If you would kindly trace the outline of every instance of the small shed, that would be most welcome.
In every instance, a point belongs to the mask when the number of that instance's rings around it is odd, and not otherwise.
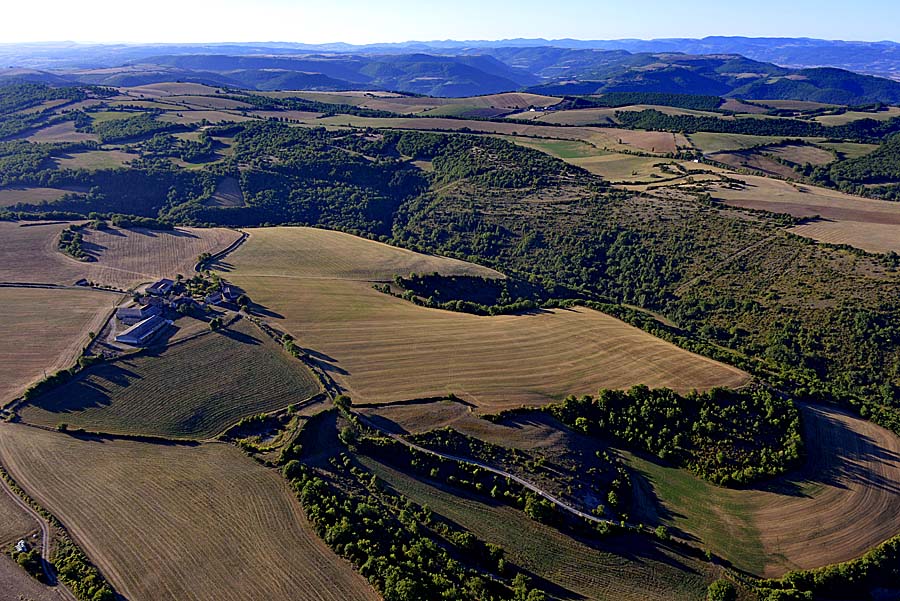
[[[28,551],[28,545],[27,543],[23,538],[16,543],[15,548],[16,552],[19,553],[23,553]]]

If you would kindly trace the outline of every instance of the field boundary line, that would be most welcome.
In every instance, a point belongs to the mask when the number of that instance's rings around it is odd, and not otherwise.
[[[194,271],[197,273],[204,271],[203,266],[219,261],[242,245],[249,237],[249,233],[241,229],[234,230],[241,233],[240,237],[225,248],[211,255],[207,258],[201,261],[197,261],[194,266]]]

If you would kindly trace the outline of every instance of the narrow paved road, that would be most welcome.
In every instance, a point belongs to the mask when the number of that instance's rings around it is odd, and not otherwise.
[[[0,478],[0,486],[13,501],[18,506],[36,521],[40,525],[42,537],[41,546],[42,567],[46,578],[46,582],[55,587],[55,589],[60,596],[68,601],[77,601],[76,597],[63,585],[59,583],[54,572],[51,568],[50,559],[50,527],[46,520],[17,494],[4,479]]]
[[[371,428],[385,436],[389,437],[414,450],[445,459],[475,466],[516,482],[525,488],[547,500],[560,509],[570,514],[594,523],[606,524],[618,526],[623,522],[604,518],[600,518],[582,511],[568,504],[536,485],[516,475],[476,460],[443,453],[417,445],[407,440],[400,435],[384,431],[369,420],[364,416],[357,413],[358,418]],[[630,528],[639,529],[638,525],[625,522],[625,526]]]

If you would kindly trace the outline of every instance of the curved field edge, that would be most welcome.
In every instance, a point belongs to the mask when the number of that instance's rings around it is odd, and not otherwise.
[[[227,328],[174,344],[160,351],[148,351],[89,367],[73,380],[34,399],[20,409],[19,414],[24,422],[50,427],[63,423],[73,427],[116,434],[141,435],[182,438],[209,438],[221,433],[240,419],[281,409],[307,400],[322,390],[315,376],[301,361],[294,358],[246,319],[241,319]]]
[[[245,601],[262,598],[290,598],[306,601],[378,600],[373,590],[348,564],[334,555],[315,534],[282,477],[256,463],[231,446],[217,443],[194,446],[149,444],[129,441],[74,437],[15,424],[0,424],[0,459],[25,490],[63,522],[88,555],[123,595],[131,601],[170,599],[201,601]]]
[[[602,388],[625,388],[642,383],[654,387],[668,387],[684,392],[721,386],[739,387],[750,378],[744,371],[690,353],[603,313],[580,307],[524,314],[489,317],[424,308],[373,290],[371,281],[388,279],[428,259],[431,272],[444,267],[434,258],[349,236],[361,250],[352,254],[337,250],[348,240],[347,234],[306,228],[263,228],[252,230],[247,241],[219,269],[266,309],[259,314],[292,335],[357,402],[381,402],[453,394],[494,410],[561,399],[564,395],[593,393]],[[450,265],[451,274],[458,273],[460,261]]]
[[[854,559],[900,532],[900,438],[885,429],[833,407],[801,405],[807,456],[803,467],[762,487],[738,490],[715,487],[686,472],[661,465],[657,462],[631,455],[628,460],[635,472],[637,518],[645,522],[667,524],[677,536],[698,541],[742,569],[767,577],[779,577],[789,570],[812,569]]]

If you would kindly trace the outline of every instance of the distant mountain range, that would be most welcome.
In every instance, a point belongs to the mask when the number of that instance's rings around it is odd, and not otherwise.
[[[703,39],[625,40],[608,41],[534,40],[416,42],[354,46],[346,44],[307,45],[286,43],[187,45],[87,45],[56,43],[0,46],[0,78],[51,83],[83,83],[124,86],[176,80],[263,90],[288,89],[338,90],[359,89],[383,89],[438,96],[463,96],[522,90],[559,95],[631,91],[704,94],[760,99],[793,99],[845,104],[900,103],[900,83],[887,78],[900,78],[900,44],[892,42],[846,42],[805,39],[712,37]]]

